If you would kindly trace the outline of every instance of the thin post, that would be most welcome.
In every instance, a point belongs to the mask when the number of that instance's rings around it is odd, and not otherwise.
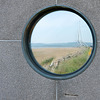
[[[56,6],[57,4],[57,0],[56,1]]]

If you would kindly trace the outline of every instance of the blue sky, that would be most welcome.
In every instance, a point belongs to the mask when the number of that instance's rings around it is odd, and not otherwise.
[[[91,32],[88,26],[84,20],[82,18],[75,14],[71,12],[67,11],[57,11],[53,12],[49,14],[48,14],[41,19],[40,20],[36,25],[34,29],[33,30],[31,39],[31,43],[60,43],[77,42],[78,40],[78,33],[80,33],[80,40],[83,42],[91,42],[92,44],[93,40],[92,42],[92,37]]]

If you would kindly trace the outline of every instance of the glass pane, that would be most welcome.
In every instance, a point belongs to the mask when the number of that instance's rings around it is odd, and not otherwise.
[[[81,68],[87,61],[91,54],[93,46],[93,40],[90,28],[89,27],[87,24],[81,17],[74,13],[73,12],[60,10],[61,11],[55,11],[46,15],[38,21],[32,32],[31,39],[31,48],[34,56],[37,62],[45,69],[53,73],[60,74],[64,74],[71,73]]]

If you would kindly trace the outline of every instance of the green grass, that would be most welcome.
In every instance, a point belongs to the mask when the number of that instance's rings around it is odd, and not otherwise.
[[[43,63],[41,63],[42,65],[49,64],[50,64],[54,58],[53,57],[48,59],[47,59],[41,62]]]
[[[77,70],[84,65],[88,58],[88,56],[89,48],[85,48],[85,49],[84,53],[79,55],[76,57],[74,57],[68,60],[61,62],[59,66],[55,69],[54,73],[59,74],[64,74],[73,72]]]

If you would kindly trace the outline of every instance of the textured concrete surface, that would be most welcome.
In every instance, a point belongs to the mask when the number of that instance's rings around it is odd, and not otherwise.
[[[0,21],[1,19],[0,24],[0,39],[21,39],[21,37],[22,31],[26,23],[31,16],[38,11],[43,8],[48,6],[56,4],[55,3],[55,1],[53,0],[9,0],[11,1],[7,0],[0,0]]]
[[[21,42],[19,41],[11,41],[14,40],[20,40],[22,35],[22,31],[26,23],[31,16],[32,15],[39,10],[45,7],[55,4],[55,0],[0,0],[0,100],[55,100],[55,81],[47,79],[41,76],[32,70],[29,66],[24,58],[23,53],[22,55]],[[100,100],[100,87],[99,82],[100,84],[100,66],[99,68],[100,63],[99,58],[100,60],[100,27],[100,0],[58,0],[58,4],[61,5],[65,5],[73,7],[79,10],[88,17],[91,21],[96,31],[98,41],[97,52],[95,58],[89,68],[84,72],[80,75],[74,78],[67,80],[59,81],[58,86],[58,94],[59,100]],[[4,40],[11,40],[10,42],[6,41]]]
[[[26,62],[24,58],[22,53],[21,48],[20,42],[13,42],[15,43],[9,42],[0,42],[0,100],[53,100],[55,97],[55,82],[52,80],[47,79],[41,76],[32,70],[32,69]]]
[[[96,57],[95,55],[95,58],[92,63],[88,68],[88,69],[78,76],[72,79],[67,80],[59,81],[58,85],[59,95],[59,100],[100,100],[100,83],[99,85],[100,81],[100,60],[99,62],[100,57],[99,53],[100,49],[100,45],[98,45]]]

